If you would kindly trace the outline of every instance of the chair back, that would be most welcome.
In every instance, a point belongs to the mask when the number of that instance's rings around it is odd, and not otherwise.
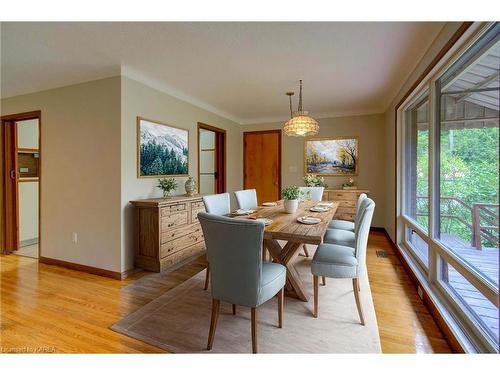
[[[358,227],[356,228],[355,235],[355,255],[358,261],[358,265],[363,266],[365,265],[366,259],[367,244],[372,220],[374,212],[375,207],[375,203],[371,198],[366,198],[361,202],[359,214],[360,218]]]
[[[245,190],[237,191],[235,193],[236,199],[238,206],[239,209],[253,209],[257,207],[257,205],[258,207],[256,190],[254,189],[249,189]]]
[[[323,196],[324,187],[299,187],[300,190],[304,197],[303,199],[309,195],[309,199],[315,201],[321,201]]]
[[[223,193],[221,194],[207,195],[202,198],[205,206],[206,212],[216,215],[225,215],[230,213],[230,197],[228,193]]]
[[[262,222],[250,220],[229,218],[206,213],[197,213],[204,235],[208,260],[210,265],[212,298],[239,305],[256,307],[260,291],[262,272],[262,247],[264,226]]]
[[[360,210],[362,206],[362,202],[366,199],[367,199],[367,195],[364,193],[362,193],[358,198],[356,207],[355,226],[355,231],[356,231],[359,224],[359,222],[361,218],[360,214]]]

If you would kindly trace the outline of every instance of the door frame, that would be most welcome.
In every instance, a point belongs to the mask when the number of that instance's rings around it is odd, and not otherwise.
[[[42,125],[42,118],[40,109],[33,111],[0,116],[0,123],[3,131],[4,122],[8,121],[17,122],[27,120],[38,119],[39,144],[38,145],[39,162],[38,171],[39,174],[38,179],[38,261],[41,256],[42,242],[41,223],[42,201]],[[1,214],[4,221],[2,226],[0,226],[1,239],[0,246],[0,253],[4,254],[6,253],[4,240],[5,236],[6,226],[5,208],[3,204]],[[5,157],[3,150],[3,141],[0,146],[2,153],[2,157],[0,161],[4,167]],[[4,202],[5,198],[4,194],[0,194],[0,199]],[[19,201],[19,196],[17,192],[16,200]],[[19,184],[18,180],[15,184]],[[19,203],[17,205],[19,211]],[[16,145],[16,152],[17,150],[17,143]],[[18,232],[19,230],[19,224],[18,226]],[[19,212],[18,213],[19,218]]]
[[[197,140],[198,178],[198,187],[200,184],[200,129],[202,129],[214,132],[216,136],[215,143],[215,149],[216,153],[215,157],[216,169],[218,175],[216,180],[216,184],[214,188],[216,194],[226,192],[227,166],[227,138],[225,129],[220,128],[200,122],[197,122]],[[220,170],[219,166],[222,166],[222,173]],[[223,155],[220,154],[222,151]]]
[[[277,133],[279,134],[278,145],[279,150],[278,155],[278,173],[279,177],[278,186],[278,200],[281,199],[282,183],[282,129],[270,129],[272,130],[251,131],[247,131],[243,132],[243,189],[245,189],[246,183],[246,164],[245,160],[246,150],[246,136],[250,134],[268,134]]]

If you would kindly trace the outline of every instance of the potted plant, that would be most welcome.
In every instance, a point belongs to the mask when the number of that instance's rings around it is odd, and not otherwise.
[[[303,179],[306,187],[322,187],[327,188],[327,186],[323,177],[311,174],[306,174]]]
[[[299,200],[301,193],[299,187],[295,186],[289,186],[282,190],[282,195],[284,199],[284,208],[286,213],[294,213],[297,211],[298,207]]]
[[[163,192],[163,197],[166,198],[170,198],[171,196],[171,192],[175,190],[177,187],[177,183],[175,179],[176,178],[163,178],[158,180],[158,184],[157,187],[159,187]]]

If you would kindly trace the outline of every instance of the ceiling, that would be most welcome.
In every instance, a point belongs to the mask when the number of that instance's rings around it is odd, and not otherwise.
[[[304,80],[304,108],[317,118],[335,116],[384,112],[402,85],[443,27],[444,23],[397,22],[265,23],[260,22],[230,23],[129,23],[125,22],[105,23],[1,23],[1,94],[6,97],[122,74],[138,80],[192,103],[241,123],[250,123],[280,120],[289,117],[287,91],[295,91],[297,100],[299,78]]]

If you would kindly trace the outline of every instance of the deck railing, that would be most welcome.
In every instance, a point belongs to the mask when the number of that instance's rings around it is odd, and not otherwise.
[[[499,216],[498,212],[499,206],[498,204],[483,203],[473,203],[471,206],[459,198],[453,197],[441,197],[440,200],[443,201],[452,202],[457,204],[468,213],[470,213],[471,222],[466,221],[465,216],[463,217],[457,215],[443,214],[439,215],[443,218],[447,218],[458,221],[470,229],[472,234],[471,245],[480,251],[482,248],[482,238],[486,239],[495,246],[499,246]],[[429,212],[417,212],[416,215],[422,217],[427,217]],[[428,200],[428,197],[422,196],[417,196],[417,200]],[[486,222],[486,225],[481,224]]]

